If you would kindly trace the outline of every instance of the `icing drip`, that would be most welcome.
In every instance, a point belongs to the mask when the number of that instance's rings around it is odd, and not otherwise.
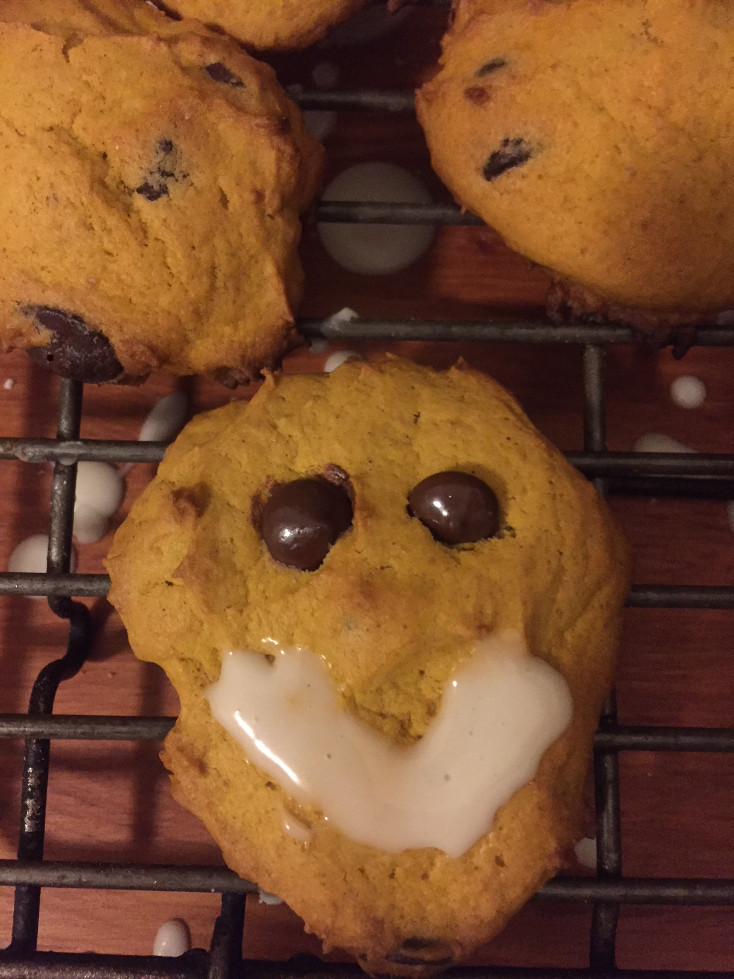
[[[414,263],[431,247],[435,234],[435,226],[423,224],[377,224],[330,222],[319,222],[317,229],[325,249],[336,262],[349,271],[369,275],[391,274],[403,270]],[[322,201],[381,202],[413,204],[432,204],[431,194],[419,178],[404,168],[388,162],[368,161],[347,168],[329,183],[322,195]]]
[[[278,648],[271,656],[245,651],[231,651],[224,655],[220,679],[206,690],[214,718],[239,742],[249,760],[277,781],[295,801],[317,807],[326,819],[351,838],[393,853],[416,847],[435,847],[457,858],[490,830],[496,811],[519,789],[534,777],[543,753],[567,727],[572,715],[572,698],[565,680],[546,661],[530,656],[521,637],[507,631],[482,641],[456,672],[444,692],[441,707],[424,736],[412,746],[398,745],[343,708],[323,660],[304,648]]]
[[[178,957],[191,949],[191,935],[187,924],[182,918],[173,918],[163,923],[158,930],[154,940],[153,955],[161,957]]]

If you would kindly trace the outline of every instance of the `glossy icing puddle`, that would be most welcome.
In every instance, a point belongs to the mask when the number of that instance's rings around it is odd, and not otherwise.
[[[315,806],[349,838],[390,852],[419,847],[436,847],[452,857],[459,856],[490,829],[497,810],[535,775],[543,753],[567,727],[572,715],[572,699],[566,680],[546,662],[530,655],[518,633],[502,632],[483,640],[459,667],[445,689],[440,709],[422,739],[409,746],[397,745],[344,708],[323,660],[304,648],[273,648],[273,655],[233,650],[224,655],[220,679],[205,692],[215,718],[241,744],[246,756],[298,802]]]

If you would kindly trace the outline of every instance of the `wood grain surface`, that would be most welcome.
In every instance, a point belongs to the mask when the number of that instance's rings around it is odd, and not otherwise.
[[[53,742],[45,856],[51,860],[221,864],[219,852],[197,821],[171,800],[155,743]],[[429,253],[402,274],[371,277],[347,273],[326,256],[312,220],[302,237],[307,289],[302,315],[324,317],[347,305],[366,318],[479,321],[504,314],[539,317],[548,278],[506,249],[487,229],[442,226]],[[624,874],[628,876],[734,878],[734,756],[722,754],[627,752],[620,754]],[[617,686],[620,722],[636,725],[731,726],[734,715],[734,615],[728,611],[628,609]],[[628,452],[645,433],[663,433],[700,452],[734,453],[734,350],[695,347],[680,361],[669,352],[635,344],[607,350],[608,449]],[[208,947],[219,906],[218,895],[45,889],[41,900],[40,949],[150,954],[159,924],[174,916],[186,918],[196,946]],[[564,451],[583,447],[581,350],[571,345],[384,343],[360,340],[348,347],[369,358],[387,347],[422,362],[448,366],[459,356],[496,377],[516,395],[538,427]],[[610,502],[635,548],[635,583],[730,585],[734,582],[734,531],[726,502],[618,496]],[[714,970],[734,969],[734,908],[623,907],[618,940],[618,965],[624,968]],[[276,64],[283,80],[312,87],[312,68],[325,60],[338,66],[341,88],[407,88],[432,71],[447,11],[428,6],[404,11],[394,31],[379,41],[355,47],[326,44]],[[57,713],[173,715],[176,699],[159,669],[134,660],[121,624],[103,600],[85,599],[99,627],[93,654],[76,678],[61,685],[56,704]],[[473,960],[483,965],[588,966],[590,906],[533,900],[500,937]],[[65,648],[66,627],[40,598],[0,597],[0,713],[25,711],[34,677]],[[251,394],[247,389],[230,392],[207,380],[154,377],[140,387],[85,388],[82,436],[106,439],[136,438],[145,417],[163,395],[179,387],[188,391],[192,413]],[[342,113],[328,142],[330,176],[359,159],[391,160],[406,166],[425,180],[438,200],[450,199],[430,170],[425,144],[412,116]],[[0,436],[54,437],[60,383],[17,353],[0,360]],[[0,461],[0,569],[20,540],[48,529],[50,466]],[[248,899],[244,953],[250,957],[281,958],[320,947],[287,909]],[[22,743],[0,740],[0,859],[12,859],[17,851]],[[670,398],[670,383],[685,373],[700,377],[706,385],[706,401],[697,409],[678,408]],[[287,357],[285,371],[319,371],[336,344],[317,354],[304,347]],[[153,466],[135,465],[126,477],[126,494],[115,527],[153,473]],[[79,572],[100,572],[110,535],[97,544],[76,546]],[[10,941],[13,889],[0,887],[0,948]]]

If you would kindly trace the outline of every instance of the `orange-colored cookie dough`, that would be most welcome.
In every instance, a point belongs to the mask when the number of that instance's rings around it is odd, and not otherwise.
[[[428,139],[434,167],[463,207],[481,216],[511,247],[570,283],[565,299],[586,316],[607,308],[611,316],[652,328],[657,320],[675,323],[705,319],[734,304],[734,215],[729,192],[734,173],[734,5],[714,0],[458,0],[452,27],[445,38],[439,73],[417,93],[418,114]]]
[[[332,28],[365,5],[366,0],[258,0],[164,0],[165,9],[196,18],[225,31],[249,46],[259,49],[282,49],[303,48],[319,40]]]
[[[0,94],[2,102],[0,208],[7,231],[0,274],[0,344],[4,350],[20,346],[64,376],[100,382],[141,378],[155,370],[181,375],[213,372],[228,384],[243,381],[274,365],[296,339],[294,320],[304,278],[298,256],[300,216],[317,191],[323,148],[307,133],[298,110],[281,89],[272,69],[245,54],[234,41],[210,32],[197,22],[175,22],[143,3],[0,2]]]
[[[373,364],[350,361],[328,375],[270,376],[250,403],[238,402],[196,418],[182,432],[114,538],[107,560],[112,602],[124,620],[135,655],[162,665],[179,693],[182,712],[162,752],[177,798],[205,822],[234,870],[284,899],[327,946],[347,949],[371,974],[424,975],[458,961],[499,932],[509,918],[559,867],[564,851],[582,834],[582,790],[601,704],[611,685],[623,601],[628,585],[628,550],[600,496],[530,424],[512,397],[488,377],[463,366],[441,372],[393,358]],[[496,794],[493,766],[510,787]]]

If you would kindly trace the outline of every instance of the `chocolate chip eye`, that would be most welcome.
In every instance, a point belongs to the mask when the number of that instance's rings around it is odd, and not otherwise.
[[[51,333],[51,338],[46,345],[30,348],[27,353],[31,359],[67,379],[93,383],[102,383],[118,379],[124,372],[112,346],[107,338],[101,333],[92,329],[81,317],[54,308],[42,306],[27,306],[22,309],[24,315],[32,317],[43,327]]]
[[[264,506],[260,518],[260,530],[262,538],[271,556],[281,564],[306,571],[317,570],[336,539],[352,524],[352,505],[346,489],[321,477],[299,479],[275,487]]]
[[[532,148],[528,142],[521,138],[504,138],[502,142],[500,148],[492,153],[487,160],[482,171],[483,177],[488,181],[492,181],[507,171],[522,165],[530,160],[533,154]]]
[[[470,474],[457,471],[444,471],[428,477],[417,484],[409,494],[409,512],[423,523],[438,541],[448,544],[471,543],[495,536],[499,528],[499,505],[494,492],[480,479]]]

